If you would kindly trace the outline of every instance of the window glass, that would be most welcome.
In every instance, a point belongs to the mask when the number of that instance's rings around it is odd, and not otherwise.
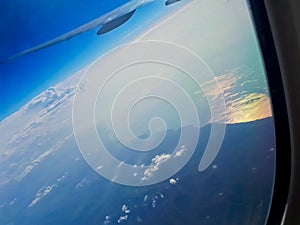
[[[6,225],[38,225],[57,224],[61,225],[136,224],[219,224],[265,224],[271,203],[275,171],[275,155],[276,151],[271,102],[263,61],[249,7],[246,0],[152,0],[110,1],[104,0],[16,1],[1,0],[0,7],[2,18],[0,26],[0,221]]]

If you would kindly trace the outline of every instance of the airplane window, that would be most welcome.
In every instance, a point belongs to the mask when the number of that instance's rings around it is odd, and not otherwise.
[[[274,121],[269,87],[263,58],[248,1],[242,0],[122,0],[117,1],[93,0],[84,1],[72,0],[48,1],[44,2],[32,1],[1,0],[0,5],[2,18],[0,24],[0,222],[5,225],[38,225],[57,224],[61,225],[138,224],[204,224],[231,225],[266,224],[270,209],[274,188],[276,164],[276,147]]]

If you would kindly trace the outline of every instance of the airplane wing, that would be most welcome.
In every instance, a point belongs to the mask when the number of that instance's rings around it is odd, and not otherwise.
[[[12,60],[23,55],[31,53],[51,46],[59,43],[63,41],[68,40],[78,35],[101,26],[104,26],[98,31],[98,35],[105,33],[111,30],[124,23],[132,16],[136,9],[140,7],[150,3],[155,0],[132,0],[127,3],[119,7],[112,11],[97,18],[77,28],[55,38],[43,43],[31,48],[27,49],[16,54],[10,57],[5,60],[6,61]]]

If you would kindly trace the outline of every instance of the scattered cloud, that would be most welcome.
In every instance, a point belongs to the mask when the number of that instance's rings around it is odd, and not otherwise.
[[[118,168],[119,168],[125,164],[126,163],[122,161],[122,162],[119,163],[117,167]]]
[[[128,215],[123,215],[125,216],[120,216],[118,220],[116,221],[119,223],[125,222],[128,218]]]
[[[201,87],[201,89],[193,94],[198,94],[205,93],[208,98],[212,100],[211,109],[218,113],[218,118],[213,118],[211,122],[224,122],[228,124],[240,123],[245,122],[249,122],[265,118],[272,116],[272,112],[271,107],[270,98],[265,92],[265,90],[263,90],[252,88],[246,88],[247,85],[254,85],[258,82],[254,80],[250,80],[241,74],[240,70],[243,71],[239,68],[238,68],[228,73],[220,76],[217,76],[215,80],[209,81],[205,83]],[[225,102],[225,112],[220,112],[218,100],[221,94],[223,95]],[[215,85],[217,80],[218,86]]]
[[[110,222],[110,216],[106,215],[108,216],[105,216],[104,224],[109,224]]]
[[[40,163],[42,161],[48,156],[54,152],[56,150],[53,148],[51,148],[49,149],[43,153],[37,158],[32,161],[33,164],[36,165]]]
[[[217,169],[219,167],[215,164],[213,165],[212,166],[213,169]]]
[[[88,185],[90,182],[87,178],[84,178],[79,181],[81,182],[78,182],[75,186],[76,189],[82,188]]]
[[[14,205],[17,199],[15,197],[12,201],[11,200],[9,205],[11,206]]]
[[[28,206],[29,208],[34,206],[35,205],[43,198],[49,194],[53,189],[57,187],[57,185],[55,184],[53,185],[45,186],[39,190],[38,191],[36,194],[34,201],[33,199],[32,201]]]
[[[96,168],[97,170],[101,170],[103,167],[103,165],[101,165]]]
[[[262,93],[252,93],[250,94],[246,94],[236,99],[227,102],[227,122],[230,123],[237,123],[254,121],[260,119],[266,118],[272,116],[272,113],[270,99],[266,94]]]
[[[138,223],[141,223],[142,222],[142,218],[138,216],[137,215],[136,219]]]
[[[186,145],[181,145],[183,146],[180,146],[178,151],[174,153],[176,154],[173,156],[174,158],[179,157],[181,157],[187,150],[185,146]]]
[[[157,204],[156,200],[152,200],[152,208],[156,208]]]
[[[76,90],[76,86],[71,86],[63,88],[51,87],[46,90],[39,95],[34,98],[28,103],[24,106],[23,106],[21,110],[28,111],[34,110],[36,109],[40,110],[42,116],[46,113],[49,113],[54,110],[58,110],[62,105],[68,99],[74,95]]]
[[[127,213],[126,214],[130,213],[130,210],[129,210],[127,205],[123,204],[125,205],[122,205],[122,209],[121,209],[123,213]]]
[[[35,166],[33,165],[29,165],[27,166],[26,166],[23,172],[20,176],[21,177],[17,178],[17,180],[21,180],[22,178],[26,176],[32,171]]]
[[[172,178],[169,180],[169,183],[173,185],[177,183],[177,180],[176,180]]]
[[[140,179],[143,181],[149,180],[153,175],[156,171],[158,171],[161,165],[171,158],[171,154],[169,154],[163,153],[165,154],[157,155],[151,160],[151,163],[149,167],[144,171],[144,176]]]
[[[144,197],[144,201],[145,203],[148,199],[148,195],[145,195]]]
[[[68,136],[61,141],[59,141],[53,146],[49,149],[44,152],[43,152],[35,159],[34,159],[30,162],[24,163],[24,165],[20,165],[20,167],[23,167],[24,169],[20,175],[14,177],[19,181],[20,181],[26,176],[37,166],[44,160],[51,155],[56,151],[60,149],[63,144],[68,140],[70,136]]]
[[[65,174],[58,178],[57,181],[57,182],[61,182],[66,178],[67,172],[65,172]]]

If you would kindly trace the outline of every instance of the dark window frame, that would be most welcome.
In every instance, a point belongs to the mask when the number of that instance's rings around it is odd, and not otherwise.
[[[280,225],[282,223],[286,208],[290,186],[291,172],[291,150],[290,131],[287,107],[282,75],[280,69],[278,55],[276,51],[275,44],[265,4],[263,0],[248,0],[260,45],[263,56],[271,97],[276,137],[276,168],[274,185],[273,196],[268,218],[267,225]]]

